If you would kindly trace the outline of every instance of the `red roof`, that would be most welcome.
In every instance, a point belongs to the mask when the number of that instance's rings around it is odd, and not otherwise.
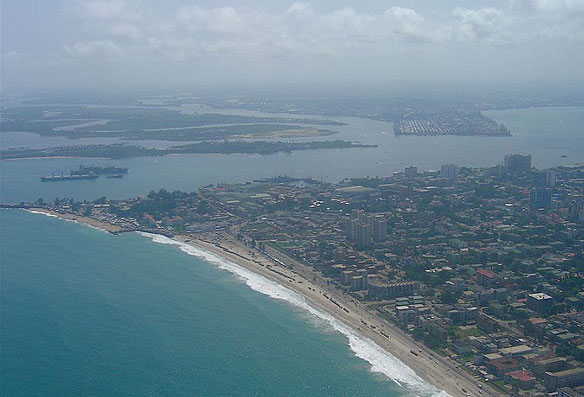
[[[507,375],[513,378],[524,382],[528,382],[532,380],[533,380],[533,375],[528,371],[519,370],[517,371],[509,372]]]
[[[534,325],[538,325],[540,324],[547,323],[547,320],[546,320],[542,318],[538,318],[534,317],[529,319],[529,322]]]
[[[478,271],[477,269],[477,273],[485,277],[490,278],[496,278],[497,276],[498,275],[489,270],[483,269],[479,269]]]

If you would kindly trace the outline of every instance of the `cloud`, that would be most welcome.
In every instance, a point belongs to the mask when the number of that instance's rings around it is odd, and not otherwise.
[[[383,15],[387,22],[392,28],[392,32],[395,37],[404,39],[410,41],[426,42],[431,43],[445,42],[451,39],[451,28],[448,26],[442,26],[439,24],[431,21],[427,21],[424,17],[413,9],[398,7],[392,7],[385,11]]]
[[[75,56],[85,57],[97,55],[103,55],[110,56],[120,54],[122,51],[121,47],[109,40],[98,40],[94,41],[89,41],[77,42],[71,46],[65,46],[64,50],[68,55]]]
[[[404,22],[415,23],[423,23],[425,18],[412,9],[393,6],[384,13],[387,15],[391,15]]]
[[[111,31],[114,36],[120,37],[124,38],[137,39],[141,38],[142,34],[140,30],[135,25],[124,23],[120,23],[122,24],[117,24],[112,27]]]
[[[18,51],[13,50],[2,54],[2,61],[9,62],[17,62],[23,59],[25,55]]]
[[[580,0],[530,0],[534,6],[535,10],[542,12],[564,13],[568,13],[573,15],[575,13],[584,13],[584,1]]]
[[[254,18],[250,11],[246,11],[238,10],[230,6],[218,8],[206,9],[199,6],[189,6],[180,8],[177,12],[177,19],[183,26],[192,31],[212,32],[222,34],[241,34],[249,32]]]
[[[511,29],[515,21],[503,11],[499,9],[491,7],[476,9],[466,9],[458,7],[453,12],[455,37],[459,40],[465,42],[475,42],[498,45],[505,45],[510,44],[519,39],[521,35],[517,32],[513,32]]]
[[[139,13],[140,5],[139,1],[115,0],[92,0],[92,1],[77,3],[77,11],[79,16],[106,20],[109,19],[128,19],[126,20],[139,19],[141,15],[140,11]]]
[[[385,51],[416,43],[420,45],[445,43],[496,46],[512,46],[535,40],[559,38],[580,41],[584,24],[577,20],[560,24],[547,14],[571,13],[581,8],[582,0],[523,0],[521,6],[531,8],[533,16],[524,16],[517,12],[517,3],[510,2],[507,8],[486,7],[475,9],[456,7],[447,17],[426,16],[412,8],[394,6],[377,12],[361,12],[351,6],[318,12],[312,4],[305,2],[294,2],[280,12],[270,13],[259,7],[226,5],[218,7],[195,5],[180,6],[164,15],[159,15],[155,12],[145,12],[144,5],[136,0],[92,0],[82,5],[84,16],[103,21],[98,26],[107,29],[112,45],[119,39],[141,40],[142,51],[155,48],[157,52],[167,49],[175,56],[180,53],[181,57],[200,56],[205,53],[247,57],[272,56],[340,55],[367,49]],[[149,21],[143,17],[149,14],[154,17]],[[569,21],[574,16],[566,16],[562,21]]]
[[[299,20],[308,20],[313,18],[317,14],[314,8],[311,4],[302,2],[294,2],[286,11],[285,13],[287,17],[297,18]]]
[[[10,65],[23,65],[31,59],[47,64],[49,58],[67,63],[72,70],[80,65],[106,65],[99,59],[116,60],[116,67],[142,71],[157,70],[167,71],[179,64],[187,71],[202,70],[214,72],[221,64],[224,71],[262,74],[262,70],[283,70],[295,75],[314,73],[356,73],[360,70],[369,70],[382,76],[393,67],[399,74],[448,73],[452,70],[467,68],[474,71],[487,68],[483,65],[496,62],[505,63],[511,56],[518,63],[528,64],[527,59],[538,59],[541,64],[572,65],[574,70],[582,63],[584,36],[584,0],[500,0],[495,7],[471,7],[462,2],[463,6],[434,12],[422,2],[412,2],[410,6],[386,6],[362,8],[356,0],[351,8],[328,2],[328,8],[322,3],[299,1],[262,7],[267,1],[244,2],[227,0],[220,2],[177,0],[162,2],[150,0],[61,0],[74,7],[69,9],[58,41],[46,41],[45,59],[36,48],[22,48],[16,45],[6,46],[2,56],[3,62]],[[528,66],[533,69],[545,67],[530,61]],[[554,56],[549,62],[543,58],[552,52]],[[560,52],[565,47],[571,51]]]

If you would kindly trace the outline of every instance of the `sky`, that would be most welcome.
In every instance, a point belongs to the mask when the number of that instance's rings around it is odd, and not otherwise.
[[[191,88],[204,85],[223,85],[349,83],[388,84],[399,82],[454,84],[459,83],[581,83],[584,79],[584,0],[439,0],[382,1],[378,0],[325,0],[306,2],[274,0],[224,0],[208,1],[164,0],[2,0],[0,11],[1,25],[1,85],[3,91],[70,89]]]

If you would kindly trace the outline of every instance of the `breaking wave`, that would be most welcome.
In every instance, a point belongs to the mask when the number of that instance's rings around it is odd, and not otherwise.
[[[174,245],[187,254],[199,257],[221,269],[226,270],[234,274],[242,280],[252,289],[275,299],[284,300],[308,312],[322,320],[328,325],[348,338],[349,346],[356,356],[370,363],[372,371],[383,374],[403,388],[417,396],[448,396],[448,394],[427,383],[412,370],[397,358],[383,349],[372,340],[361,335],[327,312],[315,308],[307,303],[303,296],[281,285],[251,271],[218,255],[201,248],[177,241],[164,236],[150,233],[138,232],[142,236],[149,238],[156,243]]]
[[[107,230],[100,228],[96,226],[92,225],[82,222],[76,221],[78,220],[64,218],[47,212],[34,210],[26,209],[27,212],[34,214],[38,214],[43,215],[48,217],[57,218],[66,221],[71,222],[85,226],[102,232],[108,233]]]

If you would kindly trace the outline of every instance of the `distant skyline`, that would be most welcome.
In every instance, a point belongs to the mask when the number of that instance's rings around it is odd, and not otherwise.
[[[414,1],[323,1],[303,2],[255,0],[200,1],[108,0],[4,0],[1,7],[1,83],[3,91],[17,92],[29,90],[66,89],[190,89],[202,85],[225,85],[343,83],[425,84],[496,83],[554,84],[584,81],[584,0]]]

